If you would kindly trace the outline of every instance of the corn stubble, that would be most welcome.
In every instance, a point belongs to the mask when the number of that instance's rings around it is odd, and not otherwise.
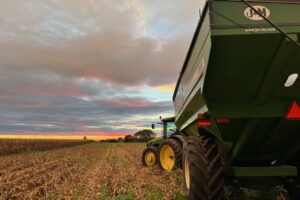
[[[163,172],[157,166],[152,168],[146,168],[141,165],[140,160],[141,153],[144,148],[144,144],[108,143],[100,143],[96,142],[67,148],[62,148],[39,152],[35,152],[24,154],[17,154],[0,157],[0,199],[102,199],[107,200],[116,199],[153,199],[154,195],[156,199],[178,199],[178,193],[181,193],[182,183],[180,170],[170,173]]]
[[[75,140],[47,139],[35,140],[37,139],[0,139],[0,156],[2,155],[6,155],[20,153],[24,153],[34,151],[41,151],[58,148],[65,147],[69,147],[84,144],[94,142],[91,140]]]

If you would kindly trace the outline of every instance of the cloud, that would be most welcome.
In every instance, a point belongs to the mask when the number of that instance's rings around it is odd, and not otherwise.
[[[174,83],[177,77],[185,56],[187,48],[197,21],[197,0],[192,3],[167,3],[165,9],[157,3],[145,5],[137,1],[119,1],[115,2],[101,1],[94,2],[94,6],[83,1],[52,1],[48,2],[34,1],[25,2],[13,0],[1,2],[2,10],[22,9],[21,15],[16,15],[11,12],[5,12],[0,14],[3,24],[0,28],[1,60],[1,67],[17,70],[21,69],[31,71],[44,69],[57,74],[74,77],[88,76],[121,84],[133,85],[142,83],[152,85]],[[155,33],[156,25],[166,27],[161,31]],[[177,31],[176,37],[169,38],[164,36]],[[144,34],[145,29],[151,29],[154,26],[154,30]],[[194,10],[194,14],[185,15],[182,13],[193,13],[188,10]]]
[[[119,107],[123,107],[136,108],[140,108],[147,107],[151,105],[150,102],[144,101],[146,100],[142,101],[143,100],[139,101],[140,100],[135,101],[129,98],[123,98],[119,99],[111,99],[106,101],[106,103],[112,106]]]
[[[0,128],[1,132],[33,132],[37,133],[42,132],[46,133],[67,132],[76,132],[91,133],[96,131],[115,132],[120,132],[131,133],[137,130],[137,127],[144,127],[147,123],[149,127],[151,122],[146,116],[158,115],[159,113],[168,112],[173,108],[170,102],[158,102],[160,103],[150,102],[145,103],[140,99],[121,99],[97,101],[93,102],[77,99],[73,97],[56,97],[55,99],[51,98],[47,103],[40,106],[31,106],[20,104],[17,106],[14,104],[7,104],[3,107],[0,102]]]
[[[54,0],[43,1],[33,0],[24,1],[20,0],[0,1],[0,132],[36,133],[45,132],[53,133],[58,132],[89,132],[130,133],[147,126],[160,115],[173,115],[173,108],[171,100],[172,92],[198,19],[198,9],[203,4],[196,0],[187,1],[171,0],[164,1],[120,0],[113,1],[103,0],[66,0],[62,1]]]

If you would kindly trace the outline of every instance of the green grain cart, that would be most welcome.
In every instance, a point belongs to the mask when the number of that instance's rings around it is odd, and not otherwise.
[[[173,98],[175,110],[175,123],[178,129],[187,136],[183,145],[183,158],[184,188],[189,199],[211,200],[220,199],[300,199],[298,195],[300,182],[298,171],[300,164],[300,82],[299,78],[300,70],[300,0],[262,0],[244,1],[212,0],[207,2],[195,33],[176,87]]]

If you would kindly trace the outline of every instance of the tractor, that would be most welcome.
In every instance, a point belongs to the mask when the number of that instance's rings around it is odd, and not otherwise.
[[[174,169],[181,167],[182,159],[181,160],[182,154],[182,148],[183,140],[184,136],[176,129],[174,122],[175,118],[171,117],[169,118],[161,118],[161,122],[156,123],[163,126],[163,136],[153,139],[147,142],[147,148],[143,151],[142,156],[142,161],[143,165],[149,167],[158,164],[162,170],[171,171]],[[152,129],[155,129],[155,122],[152,125]]]

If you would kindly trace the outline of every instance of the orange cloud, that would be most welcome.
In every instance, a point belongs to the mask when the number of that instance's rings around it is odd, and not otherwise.
[[[169,84],[171,85],[163,85],[155,87],[153,88],[158,91],[169,92],[173,92],[175,88],[175,85],[173,84]]]
[[[146,107],[150,106],[150,103],[146,101],[142,102],[143,101],[136,101],[128,99],[115,99],[113,100],[114,99],[106,101],[107,103],[112,105],[115,106],[128,107],[133,108]]]

